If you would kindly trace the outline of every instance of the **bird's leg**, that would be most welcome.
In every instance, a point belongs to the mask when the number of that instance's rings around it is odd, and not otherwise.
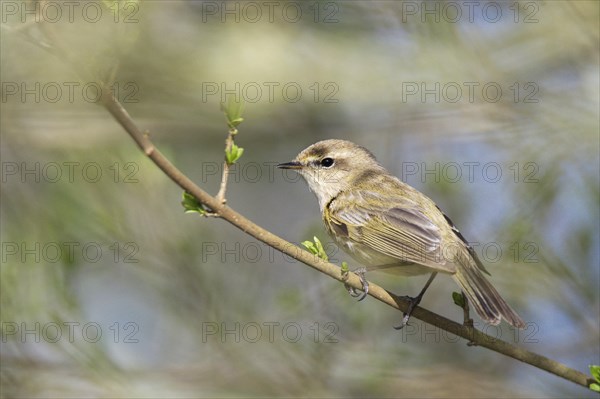
[[[358,293],[356,289],[352,287],[347,284],[344,284],[349,293],[353,297],[360,297],[357,301],[361,301],[366,298],[369,290],[369,286],[368,282],[365,277],[367,269],[363,267],[357,269],[353,271],[359,278],[361,282],[363,294]]]
[[[438,272],[433,272],[429,278],[425,285],[419,294],[415,298],[406,296],[402,298],[408,299],[410,303],[407,312],[405,313],[400,326],[394,326],[394,329],[399,330],[403,328],[407,324],[410,317],[414,309],[420,302],[424,294],[436,276]]]

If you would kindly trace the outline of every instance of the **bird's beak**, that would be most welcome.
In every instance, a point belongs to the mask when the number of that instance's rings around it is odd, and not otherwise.
[[[277,167],[283,169],[302,169],[303,165],[299,162],[295,161],[290,161],[292,162],[282,163],[278,164]]]

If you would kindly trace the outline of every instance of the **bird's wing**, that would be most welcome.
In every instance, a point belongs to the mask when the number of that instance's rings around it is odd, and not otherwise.
[[[371,196],[363,193],[358,200],[356,196],[345,200],[332,202],[328,210],[328,218],[333,229],[338,233],[346,234],[350,239],[361,243],[388,256],[398,259],[400,263],[424,265],[438,271],[454,273],[454,265],[443,257],[442,236],[440,229],[433,221],[424,214],[420,206],[416,203],[404,198],[384,198],[378,193]],[[336,204],[353,204],[342,208]]]

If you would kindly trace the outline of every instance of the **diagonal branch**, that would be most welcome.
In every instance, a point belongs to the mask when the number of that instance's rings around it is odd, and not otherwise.
[[[180,171],[158,150],[147,136],[137,126],[127,112],[113,95],[107,86],[103,91],[103,103],[106,108],[132,138],[144,153],[172,180],[181,188],[192,195],[200,202],[208,207],[218,216],[260,241],[334,279],[358,289],[363,289],[359,276],[353,273],[343,276],[338,267],[284,240],[254,223],[224,204],[222,200],[209,195]],[[484,347],[551,373],[587,388],[594,380],[585,374],[544,356],[517,347],[517,346],[488,335],[468,325],[461,325],[444,317],[420,307],[416,307],[412,313],[413,317],[468,340],[470,344]],[[394,308],[404,312],[408,310],[409,301],[390,292],[370,282],[369,295]]]

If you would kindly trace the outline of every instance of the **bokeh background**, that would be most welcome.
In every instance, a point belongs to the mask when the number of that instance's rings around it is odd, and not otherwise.
[[[534,368],[465,342],[415,320],[402,333],[392,329],[402,315],[372,299],[357,304],[340,284],[264,246],[223,221],[183,213],[180,189],[149,161],[96,100],[99,82],[111,83],[128,112],[177,166],[209,192],[217,193],[227,127],[219,106],[228,93],[247,100],[237,144],[246,150],[229,181],[227,204],[279,236],[296,243],[319,236],[336,263],[349,259],[337,251],[322,228],[316,200],[302,181],[273,167],[278,162],[290,161],[301,149],[323,138],[344,138],[368,147],[389,170],[434,199],[475,245],[491,273],[494,285],[529,324],[519,333],[505,325],[489,328],[474,320],[489,333],[588,373],[588,364],[600,364],[599,233],[599,3],[595,1],[447,2],[378,1],[242,2],[235,1],[47,2],[2,1],[1,58],[1,309],[2,339],[0,355],[2,397],[594,397],[593,393]],[[438,277],[421,305],[460,322],[463,313],[451,301],[454,282]],[[399,294],[417,294],[424,278],[400,279],[374,273],[368,278]]]

